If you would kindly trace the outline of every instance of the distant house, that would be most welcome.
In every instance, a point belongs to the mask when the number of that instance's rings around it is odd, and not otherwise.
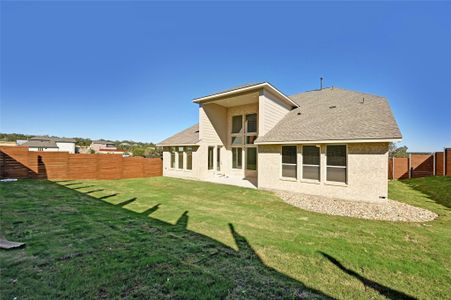
[[[105,154],[124,154],[125,152],[126,151],[120,150],[118,150],[114,143],[115,142],[103,140],[96,140],[91,142],[90,149],[94,151],[96,152],[94,153]]]
[[[64,152],[75,153],[75,145],[76,141],[74,139],[68,138],[51,137],[45,136],[36,136],[31,138],[27,141],[23,143],[18,141],[18,144],[22,146],[27,146],[29,149],[29,151],[55,151]]]
[[[17,143],[13,141],[0,141],[0,146],[17,146]]]

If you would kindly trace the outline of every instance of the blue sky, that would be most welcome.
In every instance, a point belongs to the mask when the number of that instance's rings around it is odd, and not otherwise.
[[[451,144],[451,3],[439,2],[358,3],[260,2],[231,3],[183,2],[111,2],[1,1],[1,91],[0,132],[12,132],[114,139],[128,139],[157,142],[174,133],[197,122],[197,106],[190,102],[194,98],[245,83],[268,81],[288,95],[318,88],[320,75],[325,77],[325,84],[387,96],[404,136],[403,142],[413,151],[435,151]]]

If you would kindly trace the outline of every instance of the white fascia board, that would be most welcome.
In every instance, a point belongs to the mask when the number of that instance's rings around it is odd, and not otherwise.
[[[197,98],[192,101],[195,103],[201,103],[221,97],[228,96],[232,96],[235,94],[262,88],[266,88],[273,92],[274,93],[279,96],[291,105],[295,107],[299,107],[299,105],[297,104],[287,96],[270,84],[265,82],[266,83],[263,83],[230,91],[216,94],[200,98]]]

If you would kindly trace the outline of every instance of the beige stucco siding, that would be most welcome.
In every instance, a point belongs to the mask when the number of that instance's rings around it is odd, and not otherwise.
[[[276,125],[292,108],[288,105],[283,103],[268,91],[265,90],[260,93],[259,99],[259,124],[260,122],[259,131],[259,135],[264,135]]]
[[[258,182],[259,188],[285,190],[297,192],[351,200],[369,201],[373,202],[384,201],[381,197],[388,197],[388,184],[387,180],[388,166],[388,143],[365,143],[363,144],[348,144],[347,167],[347,184],[333,183],[326,182],[326,145],[321,145],[321,180],[318,182],[311,182],[301,179],[302,175],[302,147],[298,144],[297,165],[297,170],[298,176],[297,180],[285,179],[281,179],[281,145],[271,145],[259,146],[258,175]]]
[[[183,169],[178,169],[178,155],[176,155],[175,160],[175,168],[171,168],[171,153],[167,151],[163,151],[163,176],[183,178],[188,178],[193,179],[199,177],[199,167],[198,169],[199,161],[199,150],[192,152],[192,170],[187,170],[186,168],[187,162],[186,155],[184,152],[183,165]]]
[[[226,139],[227,129],[227,108],[213,103],[209,104],[205,104],[199,107],[199,136],[201,144],[224,144]]]

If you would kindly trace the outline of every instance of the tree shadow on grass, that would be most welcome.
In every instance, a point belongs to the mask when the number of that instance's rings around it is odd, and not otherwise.
[[[338,260],[331,256],[326,253],[320,251],[319,253],[340,269],[342,271],[349,275],[350,275],[359,280],[364,286],[372,289],[389,299],[417,299],[400,291],[398,291],[383,285],[364,277],[356,272],[343,266]]]
[[[152,217],[152,213],[159,209],[159,203],[141,213],[123,209],[124,205],[133,203],[134,198],[115,205],[86,194],[80,198],[80,192],[43,180],[47,192],[66,196],[47,201],[47,196],[33,193],[33,186],[37,183],[25,182],[21,188],[30,192],[28,199],[20,200],[36,213],[47,218],[31,218],[27,212],[15,211],[13,218],[27,220],[26,227],[9,227],[9,232],[26,231],[30,226],[43,234],[28,236],[26,251],[31,252],[39,267],[39,276],[33,273],[35,269],[25,261],[18,263],[13,256],[5,262],[4,278],[17,278],[18,283],[5,289],[5,297],[14,296],[21,298],[45,297],[54,298],[81,298],[202,299],[331,299],[329,295],[308,286],[264,264],[247,240],[233,225],[229,223],[230,233],[234,238],[238,251],[207,236],[188,230],[189,212],[185,211],[174,225]],[[77,210],[77,214],[62,213],[56,210],[60,205],[70,206]],[[15,195],[11,188],[9,198]]]

